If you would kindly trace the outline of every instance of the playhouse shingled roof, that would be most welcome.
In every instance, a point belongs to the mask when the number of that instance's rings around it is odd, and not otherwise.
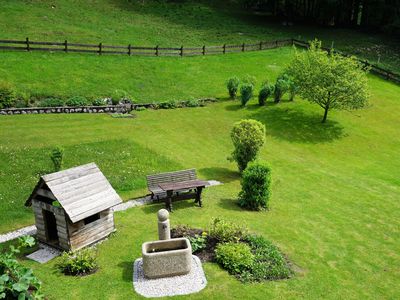
[[[73,223],[75,223],[85,218],[93,215],[123,202],[119,196],[94,162],[84,165],[42,176],[39,181],[25,205],[30,206],[33,198],[37,195],[44,196],[59,201],[59,202]]]

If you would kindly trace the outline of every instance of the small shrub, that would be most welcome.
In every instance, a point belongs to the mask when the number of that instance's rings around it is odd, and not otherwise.
[[[75,96],[70,98],[66,101],[66,105],[69,106],[73,107],[86,106],[90,103],[89,102],[85,97],[79,96]]]
[[[21,266],[16,257],[16,254],[20,253],[22,248],[27,247],[32,247],[35,243],[34,238],[26,236],[19,238],[19,245],[15,247],[11,245],[8,251],[4,252],[0,251],[0,299],[43,299],[44,297],[41,291],[41,282],[34,275],[32,269]]]
[[[260,106],[264,106],[269,96],[272,95],[272,94],[274,90],[274,86],[269,84],[267,83],[269,82],[265,82],[262,86],[259,92],[258,98],[259,104]]]
[[[241,97],[240,96],[242,106],[245,106],[247,103],[253,96],[254,85],[247,83],[245,83],[240,87]]]
[[[263,145],[265,141],[265,126],[258,121],[250,119],[246,120],[242,120],[234,124],[231,133],[231,138],[234,146],[234,150],[231,155],[228,159],[232,161],[236,161],[240,172],[241,172],[246,168],[248,163],[256,159],[259,150]]]
[[[230,98],[232,99],[236,98],[236,97],[240,82],[239,78],[235,77],[237,76],[232,76],[234,77],[229,78],[226,84]]]
[[[95,248],[87,248],[77,251],[73,251],[65,252],[61,255],[60,260],[58,267],[64,274],[69,275],[87,275],[92,273],[96,271],[98,267],[97,260],[97,254]]]
[[[15,91],[12,85],[6,82],[0,82],[0,109],[9,108],[14,106],[16,99],[15,95]]]
[[[280,102],[280,101],[285,93],[289,90],[291,82],[289,78],[286,74],[282,74],[284,75],[279,76],[275,84],[274,95],[274,102],[276,103]]]
[[[137,106],[135,110],[138,111],[142,111],[147,110],[147,108],[143,106]]]
[[[51,152],[51,159],[53,163],[55,173],[61,170],[63,162],[64,150],[64,149],[60,147],[55,147]]]
[[[186,107],[197,107],[201,106],[201,104],[199,100],[195,99],[192,99],[185,102],[185,104]]]
[[[118,89],[114,91],[111,96],[112,103],[113,105],[117,105],[121,103],[122,102],[129,100],[130,101],[132,100],[132,96],[127,92],[123,90],[119,89]]]
[[[298,90],[298,86],[296,85],[294,81],[290,80],[289,85],[289,99],[290,101],[294,101],[294,98]]]
[[[238,225],[228,221],[219,218],[215,218],[212,223],[209,232],[209,237],[216,239],[218,243],[231,242],[237,242],[244,238],[248,233],[248,229],[244,226]]]
[[[232,274],[239,274],[251,269],[254,261],[254,256],[249,245],[244,243],[237,243],[230,242],[230,243],[218,244],[215,250],[216,257],[216,261],[225,269]]]
[[[207,234],[208,233],[204,232],[200,235],[197,235],[197,233],[194,237],[190,236],[186,236],[189,240],[191,244],[192,249],[192,253],[193,253],[197,252],[206,248],[207,242]]]
[[[56,98],[47,98],[41,101],[40,101],[38,106],[41,107],[60,107],[64,106],[64,101],[62,99]]]
[[[162,102],[158,104],[158,108],[163,109],[173,109],[178,107],[178,105],[177,101],[171,100],[172,101]]]
[[[241,279],[248,281],[252,281],[273,280],[289,278],[292,274],[292,271],[286,260],[280,250],[268,240],[261,236],[253,235],[249,235],[246,237],[246,241],[250,246],[254,255],[254,262],[252,266],[251,271],[252,276],[245,278],[247,274]]]
[[[242,175],[242,182],[241,180],[242,189],[239,195],[239,206],[249,209],[254,210],[268,209],[268,201],[270,197],[271,193],[271,171],[269,167],[263,164],[259,163],[253,163],[247,167],[244,171]]]
[[[93,106],[103,106],[107,105],[107,103],[106,99],[100,98],[98,98],[92,101],[92,103]]]

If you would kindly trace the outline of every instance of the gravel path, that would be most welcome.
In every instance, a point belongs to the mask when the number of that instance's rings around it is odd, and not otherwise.
[[[134,266],[133,285],[136,292],[145,297],[160,297],[180,295],[185,295],[199,292],[207,286],[207,281],[199,258],[192,254],[192,269],[190,273],[185,275],[152,279],[148,279],[144,277],[142,265],[142,259],[140,258],[135,261]]]
[[[0,235],[0,244],[20,237],[26,235],[35,235],[37,231],[36,227],[35,225],[31,225],[5,234]],[[128,209],[132,207],[141,206],[150,203],[154,202],[153,201],[150,196],[144,196],[146,197],[130,200],[122,203],[118,205],[113,208],[114,211],[123,211]],[[213,180],[210,180],[209,182],[208,180],[209,186],[213,186],[222,184],[221,182]]]

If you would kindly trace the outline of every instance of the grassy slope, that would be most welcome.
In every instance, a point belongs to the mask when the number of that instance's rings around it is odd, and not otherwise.
[[[0,3],[0,38],[23,39],[27,36],[35,40],[53,40],[62,41],[66,39],[72,42],[102,42],[112,44],[128,44],[174,46],[220,45],[224,43],[234,43],[251,42],[289,37],[299,37],[303,39],[312,39],[316,37],[325,40],[329,46],[333,40],[337,48],[375,60],[380,52],[382,64],[399,72],[400,63],[398,42],[386,37],[342,29],[319,28],[303,26],[295,26],[289,27],[269,22],[266,16],[252,16],[229,7],[225,8],[204,3],[164,4],[147,1],[145,5],[120,0],[114,1],[105,0],[89,1],[15,1],[7,0]],[[198,80],[202,82],[203,78],[192,78],[193,59],[146,58],[138,59],[119,56],[115,57],[98,57],[90,55],[0,52],[0,78],[13,82],[19,90],[27,90],[32,93],[59,95],[63,96],[80,93],[89,96],[99,96],[111,93],[114,89],[121,88],[127,89],[141,100],[148,100],[183,99],[189,94],[198,97],[195,93],[182,92],[181,84],[190,80],[191,85]],[[148,90],[151,85],[162,85],[163,93],[154,95]],[[243,59],[231,70],[240,69]],[[169,75],[178,73],[179,81]],[[222,58],[218,58],[222,64],[228,60]]]
[[[206,264],[205,269],[209,284],[202,293],[190,297],[194,299],[249,298],[361,299],[398,298],[397,279],[400,274],[397,265],[400,258],[398,196],[400,191],[398,150],[400,145],[395,137],[400,135],[397,114],[399,87],[371,77],[372,94],[371,107],[357,112],[333,112],[327,125],[320,125],[321,110],[315,106],[299,100],[293,103],[285,102],[260,108],[253,102],[245,109],[240,109],[237,102],[226,101],[203,108],[139,112],[136,119],[118,120],[103,116],[54,115],[9,117],[0,119],[2,140],[6,139],[22,160],[14,164],[29,173],[39,171],[48,164],[42,154],[48,145],[60,143],[67,147],[67,165],[93,160],[99,164],[113,182],[127,171],[138,172],[153,162],[155,169],[164,169],[163,161],[167,160],[170,167],[196,167],[203,178],[222,180],[226,185],[207,189],[204,196],[205,207],[201,209],[192,206],[191,202],[178,203],[172,217],[172,224],[183,223],[206,227],[212,217],[221,216],[248,224],[252,230],[269,237],[283,249],[301,270],[292,280],[252,285],[242,285],[213,264]],[[99,247],[101,269],[98,274],[84,278],[65,277],[54,271],[54,262],[42,265],[26,261],[44,282],[44,292],[52,298],[61,299],[101,298],[122,299],[135,296],[132,290],[132,261],[140,255],[140,243],[156,237],[155,213],[161,205],[151,205],[116,214],[117,234]],[[263,121],[267,128],[267,144],[261,154],[273,167],[273,193],[271,211],[263,213],[241,211],[234,203],[240,187],[235,167],[225,159],[231,149],[229,134],[232,123],[243,118],[253,118]],[[28,192],[35,182],[20,182],[6,176],[10,187]],[[117,152],[118,146],[125,154],[125,159],[120,159],[120,153],[114,157],[107,152]],[[2,230],[17,225],[15,218],[7,224],[2,223]],[[87,158],[77,158],[74,151],[88,152]],[[10,173],[6,166],[1,166],[2,172]],[[16,173],[23,177],[24,171],[19,169]],[[21,210],[15,204],[8,209]]]

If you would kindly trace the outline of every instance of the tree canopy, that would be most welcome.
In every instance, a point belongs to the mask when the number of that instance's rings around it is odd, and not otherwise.
[[[368,98],[366,70],[354,57],[345,57],[337,54],[333,51],[329,53],[321,49],[321,42],[314,40],[307,51],[296,51],[295,56],[293,60],[285,72],[293,79],[298,89],[298,93],[305,99],[320,106],[324,109],[324,114],[322,122],[326,121],[329,109],[357,109],[365,106]]]

